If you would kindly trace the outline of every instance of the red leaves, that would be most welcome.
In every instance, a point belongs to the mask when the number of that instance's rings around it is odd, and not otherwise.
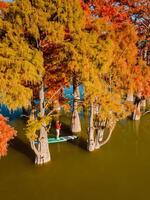
[[[109,1],[103,0],[91,0],[91,5],[95,6],[94,7],[93,12],[94,15],[105,18],[108,20],[106,21],[111,21],[115,26],[119,26],[120,27],[122,23],[123,23],[127,20],[129,20],[129,18],[126,12],[122,7],[123,6],[119,6],[115,5],[115,1],[113,0],[107,0]]]
[[[0,116],[0,157],[3,156],[7,155],[7,149],[9,140],[13,139],[14,137],[15,135],[16,137],[16,132],[11,126],[7,124],[7,119],[1,115]]]
[[[150,81],[149,76],[150,78],[150,72],[148,67],[136,66],[134,68],[133,66],[132,72],[131,72],[133,80],[132,80],[135,86],[135,88],[137,92],[140,91],[141,91],[143,97],[144,96],[146,98],[150,96]]]
[[[85,1],[81,0],[80,1],[80,3],[82,8],[85,12],[86,14],[90,14],[90,12],[89,5],[83,2]]]
[[[7,8],[9,6],[4,2],[0,2],[0,8]]]

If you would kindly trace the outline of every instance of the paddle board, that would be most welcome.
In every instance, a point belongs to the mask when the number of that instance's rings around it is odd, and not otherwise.
[[[62,137],[57,138],[59,139],[53,138],[48,138],[48,143],[51,144],[56,143],[65,142],[71,140],[73,140],[77,138],[77,136],[64,136]],[[38,141],[35,141],[35,144],[38,144]]]

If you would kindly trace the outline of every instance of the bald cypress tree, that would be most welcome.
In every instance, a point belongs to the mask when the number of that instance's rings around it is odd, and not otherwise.
[[[47,1],[40,0],[36,1],[24,1],[16,0],[6,9],[2,13],[0,20],[0,78],[1,82],[0,91],[0,95],[1,97],[0,102],[5,104],[11,109],[19,108],[25,107],[26,108],[31,105],[31,100],[33,91],[32,90],[33,86],[38,86],[39,90],[40,107],[40,111],[39,116],[42,122],[38,130],[36,130],[30,138],[31,146],[34,151],[36,155],[35,163],[40,164],[50,161],[50,156],[48,144],[47,135],[44,118],[45,114],[44,101],[44,83],[45,67],[44,69],[45,62],[43,52],[43,44],[48,43],[52,44],[54,43],[56,44],[63,40],[64,35],[63,30],[61,23],[55,22],[51,20],[53,14],[53,10],[54,6],[52,2],[47,0]],[[38,141],[38,146],[36,147],[34,143],[33,138],[34,133],[39,130]]]

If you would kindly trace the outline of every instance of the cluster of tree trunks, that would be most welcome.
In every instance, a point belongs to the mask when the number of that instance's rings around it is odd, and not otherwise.
[[[129,92],[128,92],[126,100],[134,104],[134,109],[132,115],[132,119],[135,120],[140,120],[140,119],[142,115],[143,112],[144,114],[146,110],[146,106],[147,108],[149,104],[149,99],[145,99],[142,95],[141,92],[139,92],[134,96],[133,92],[131,91]]]
[[[92,102],[91,101],[90,110],[88,134],[87,146],[87,150],[91,152],[97,149],[98,149],[108,142],[111,137],[113,131],[116,123],[114,122],[109,123],[109,129],[107,126],[107,120],[95,121],[94,119],[94,115],[98,113],[100,109],[94,107],[94,103]],[[48,143],[47,132],[45,126],[45,124],[43,124],[40,130],[40,132],[38,140],[38,145],[36,146],[33,141],[32,143],[31,141],[31,146],[34,151],[36,156],[35,161],[36,164],[43,164],[49,162],[51,159]],[[74,133],[79,133],[81,130],[81,124],[78,109],[78,103],[80,99],[79,86],[76,80],[73,83],[73,97],[74,95],[73,103],[72,122],[71,126],[73,134]],[[130,91],[127,95],[127,96],[126,100],[132,102],[134,105],[134,110],[132,115],[132,119],[135,120],[139,120],[141,116],[141,111],[145,111],[146,105],[146,104],[150,105],[150,101],[148,98],[147,103],[146,102],[146,101],[142,96],[140,92],[135,96],[134,96],[132,91]],[[44,117],[45,113],[44,102],[44,86],[42,85],[39,92],[40,106],[40,113],[41,117]],[[104,140],[104,136],[105,130],[107,133],[107,138],[106,136]]]
[[[90,110],[89,124],[88,133],[87,150],[91,152],[97,149],[98,149],[108,142],[111,137],[113,131],[115,127],[116,122],[109,122],[109,129],[107,126],[107,120],[103,120],[94,122],[94,105],[95,104],[91,103]],[[104,135],[106,128],[108,133],[108,134],[106,138],[104,140]]]

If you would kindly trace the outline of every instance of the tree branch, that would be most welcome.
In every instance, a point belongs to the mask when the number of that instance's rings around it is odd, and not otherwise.
[[[105,141],[104,141],[100,144],[100,148],[101,147],[107,143],[111,137],[113,131],[115,127],[116,123],[114,123],[114,124],[110,130],[108,136]]]
[[[41,155],[40,154],[40,153],[37,149],[35,145],[34,141],[32,141],[30,140],[31,147],[33,151],[34,151],[37,156]]]

